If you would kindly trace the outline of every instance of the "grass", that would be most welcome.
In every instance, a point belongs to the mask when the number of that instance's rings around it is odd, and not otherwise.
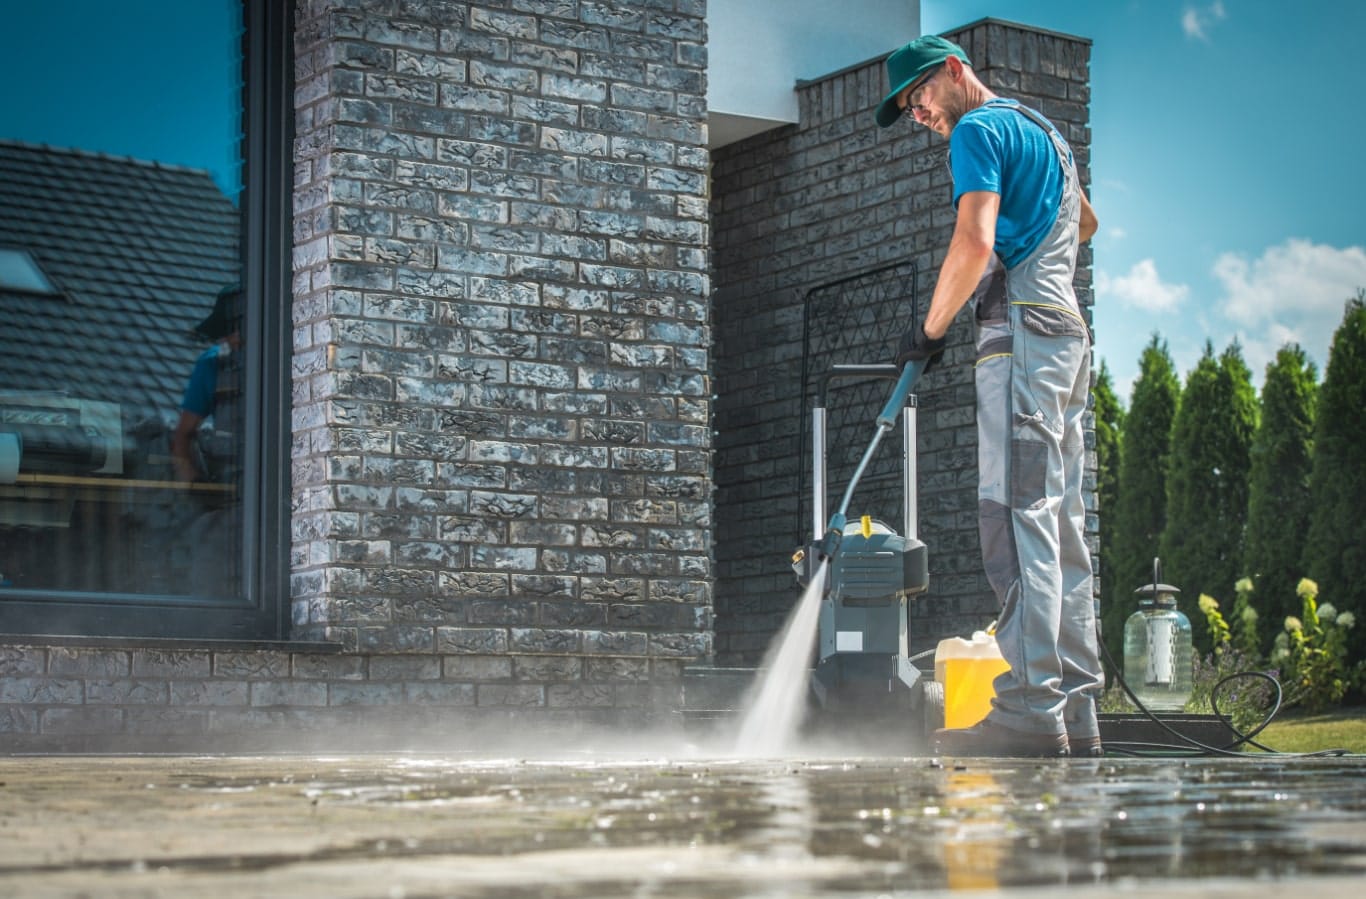
[[[1331,712],[1313,715],[1302,713],[1284,712],[1256,737],[1257,741],[1274,750],[1291,753],[1306,753],[1332,749],[1344,749],[1355,754],[1366,754],[1366,706],[1342,707]]]

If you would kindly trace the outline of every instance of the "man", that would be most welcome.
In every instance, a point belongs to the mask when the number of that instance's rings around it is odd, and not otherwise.
[[[980,531],[986,574],[1002,605],[995,636],[1010,670],[996,678],[992,711],[975,727],[936,731],[936,751],[952,755],[1027,757],[1102,754],[1094,700],[1103,682],[1096,641],[1091,563],[1084,537],[1082,418],[1089,389],[1090,337],[1072,287],[1079,244],[1096,233],[1097,219],[1080,187],[1070,149],[1052,125],[1036,112],[994,94],[978,78],[962,48],[936,35],[910,41],[886,60],[891,90],[877,108],[876,120],[884,128],[906,115],[949,140],[957,221],[927,314],[903,340],[898,362],[936,359],[944,349],[946,332],[958,311],[972,299],[976,321]]]
[[[203,479],[206,475],[195,446],[200,425],[215,412],[218,402],[220,368],[232,353],[241,349],[240,329],[237,324],[240,302],[240,287],[234,284],[224,288],[218,293],[212,312],[191,332],[196,336],[213,344],[197,358],[185,390],[177,423],[171,438],[171,456],[177,479],[187,483]]]

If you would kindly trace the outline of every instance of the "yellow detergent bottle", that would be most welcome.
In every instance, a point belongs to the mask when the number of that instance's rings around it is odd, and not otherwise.
[[[985,631],[976,631],[971,640],[956,637],[944,639],[938,644],[935,655],[935,679],[944,686],[945,728],[971,727],[981,721],[990,710],[994,694],[993,679],[1009,667],[1001,655],[994,635]]]

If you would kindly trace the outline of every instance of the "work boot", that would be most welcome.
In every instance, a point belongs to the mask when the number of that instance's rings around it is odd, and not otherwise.
[[[1105,756],[1100,734],[1084,737],[1068,735],[1069,748],[1071,756],[1075,758],[1097,758]]]
[[[1047,734],[1022,732],[994,723],[988,718],[971,727],[955,729],[937,729],[933,736],[935,751],[940,755],[978,757],[1027,758],[1059,758],[1069,756],[1068,740],[1066,734]]]

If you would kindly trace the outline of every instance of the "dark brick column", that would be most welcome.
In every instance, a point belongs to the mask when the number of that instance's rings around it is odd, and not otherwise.
[[[521,654],[571,658],[573,670],[519,663],[527,681],[561,685],[511,702],[599,706],[617,701],[611,690],[574,685],[594,667],[632,678],[709,652],[711,635],[710,359],[704,0],[656,2],[403,2],[383,0],[300,0],[297,36],[294,346],[293,620],[295,638],[336,640],[353,650],[484,655]]]
[[[717,539],[716,660],[724,664],[755,663],[800,593],[787,563],[792,549],[809,536],[805,521],[798,527],[800,445],[810,437],[800,431],[803,298],[812,287],[895,261],[914,261],[923,312],[948,244],[954,218],[945,142],[921,128],[876,128],[872,112],[888,88],[881,57],[799,86],[801,122],[714,153],[712,202],[716,267],[716,429]],[[965,632],[992,619],[997,607],[981,567],[976,514],[976,444],[969,326],[964,314],[951,330],[947,362],[919,385],[920,534],[930,548],[932,588],[912,609],[913,644],[928,648],[943,635]],[[1074,149],[1084,182],[1089,182],[1089,41],[986,19],[947,35],[963,44],[983,80],[1000,93],[1036,106],[1055,122]],[[1089,248],[1076,281],[1083,304],[1091,305]]]

